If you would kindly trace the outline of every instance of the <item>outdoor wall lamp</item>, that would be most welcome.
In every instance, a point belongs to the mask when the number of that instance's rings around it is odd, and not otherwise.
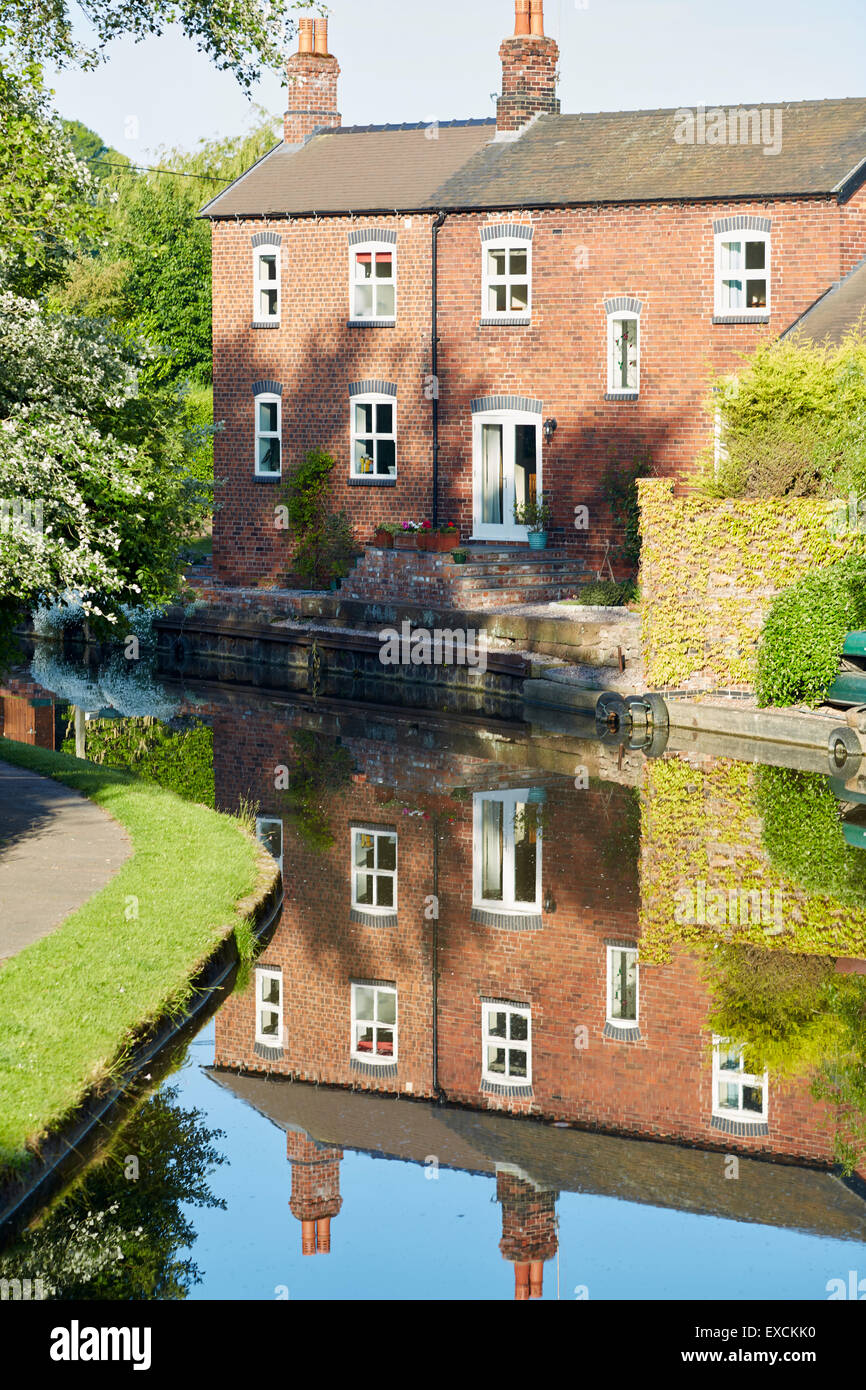
[[[543,904],[545,913],[550,914],[554,913],[556,909],[556,904],[551,891],[548,889],[544,899],[544,904]]]
[[[546,420],[543,427],[545,442],[549,445],[558,427],[558,420],[550,418]]]

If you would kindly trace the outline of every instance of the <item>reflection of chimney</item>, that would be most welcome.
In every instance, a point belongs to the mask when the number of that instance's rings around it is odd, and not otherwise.
[[[530,1181],[501,1169],[497,1174],[497,1199],[502,1207],[502,1237],[500,1248],[503,1258],[513,1263],[515,1270],[515,1299],[519,1301],[543,1298],[543,1263],[554,1257],[558,1247],[556,1231],[556,1203],[559,1194],[552,1189],[538,1188]]]
[[[292,1183],[290,1209],[301,1224],[303,1256],[330,1253],[331,1243],[330,1232],[331,1218],[339,1213],[343,1204],[340,1195],[340,1163],[343,1157],[342,1150],[333,1146],[319,1143],[300,1132],[290,1131],[287,1136],[287,1155],[292,1165]]]
[[[287,60],[287,73],[289,84],[288,108],[284,123],[284,137],[288,144],[299,144],[318,128],[332,129],[341,126],[341,116],[338,107],[338,81],[341,71],[337,59],[328,52],[328,19],[303,18],[299,22],[299,50]]]
[[[502,91],[497,110],[497,128],[499,132],[516,132],[537,114],[560,114],[560,102],[556,95],[558,75],[559,49],[555,39],[544,36],[543,0],[515,0],[515,30],[513,36],[503,41],[500,50],[503,72]]]

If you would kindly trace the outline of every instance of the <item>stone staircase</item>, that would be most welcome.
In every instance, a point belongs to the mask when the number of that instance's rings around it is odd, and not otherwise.
[[[511,605],[543,603],[571,596],[577,586],[591,577],[572,554],[564,550],[531,551],[527,545],[474,544],[462,546],[469,553],[466,565],[455,565],[450,553],[368,549],[341,587],[341,598],[351,600],[421,603],[470,610],[492,609]]]

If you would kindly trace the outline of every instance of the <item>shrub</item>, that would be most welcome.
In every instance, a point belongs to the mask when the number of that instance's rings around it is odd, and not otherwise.
[[[813,706],[821,703],[837,674],[845,635],[850,630],[866,627],[866,557],[855,556],[811,572],[776,596],[772,603],[761,635],[757,665],[757,691],[759,706],[802,704]]]
[[[333,579],[345,577],[350,571],[355,543],[346,512],[332,513],[329,506],[330,480],[335,464],[334,458],[323,450],[311,450],[290,475],[282,490],[288,512],[288,518],[295,540],[292,563],[297,574],[315,585],[326,585]]]
[[[639,452],[627,463],[620,462],[615,449],[610,448],[606,470],[602,479],[602,493],[605,501],[610,510],[616,534],[623,536],[622,542],[612,548],[610,559],[635,571],[639,568],[641,553],[640,514],[637,480],[653,476],[655,471],[649,451]]]
[[[756,771],[756,809],[763,822],[763,843],[773,867],[811,895],[825,896],[850,907],[862,910],[866,905],[866,854],[845,842],[837,801],[824,777],[796,770],[763,766]]]
[[[573,595],[570,602],[588,606],[616,607],[625,606],[634,601],[637,595],[637,586],[634,580],[619,581],[602,581],[592,582],[583,586]]]

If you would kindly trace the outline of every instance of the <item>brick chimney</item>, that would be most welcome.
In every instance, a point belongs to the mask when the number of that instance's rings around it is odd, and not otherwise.
[[[556,1220],[556,1204],[559,1194],[554,1190],[536,1186],[529,1181],[500,1169],[497,1173],[497,1201],[501,1204],[503,1236],[499,1246],[503,1257],[515,1267],[515,1300],[521,1301],[542,1299],[543,1294],[543,1264],[556,1255],[558,1244]]]
[[[328,20],[304,18],[299,21],[299,49],[286,61],[289,87],[288,106],[284,123],[284,137],[288,144],[302,143],[317,128],[338,128],[341,124],[341,115],[338,109],[338,82],[341,70],[337,59],[328,52]]]
[[[331,1253],[331,1218],[339,1214],[343,1203],[340,1194],[340,1165],[343,1155],[342,1150],[334,1146],[318,1143],[300,1132],[289,1131],[287,1135],[287,1156],[292,1166],[292,1180],[290,1210],[301,1225],[302,1252],[305,1257]]]
[[[517,132],[537,114],[560,114],[560,102],[556,94],[559,47],[555,40],[544,35],[543,0],[515,0],[515,31],[513,36],[504,40],[500,48],[503,71],[502,93],[497,105],[497,130],[501,133]]]

